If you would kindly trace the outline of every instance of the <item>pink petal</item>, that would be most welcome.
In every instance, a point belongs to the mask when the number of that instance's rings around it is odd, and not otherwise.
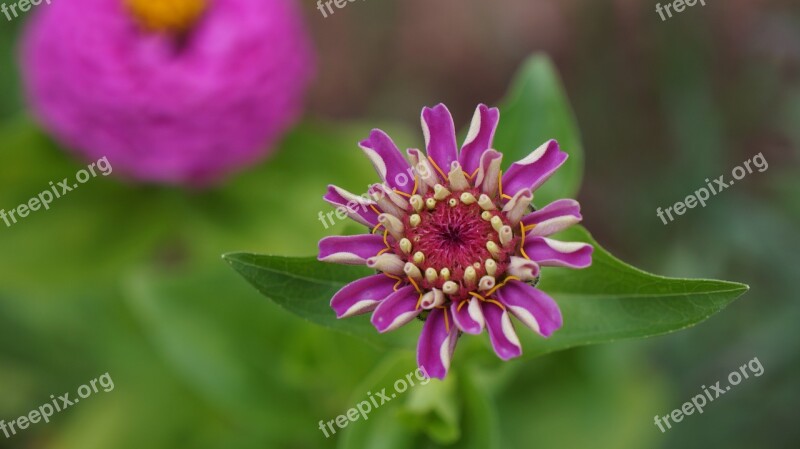
[[[560,150],[558,143],[554,140],[551,140],[535,150],[527,157],[511,165],[502,177],[503,195],[514,196],[520,189],[528,189],[535,190],[545,182],[568,158],[568,154]]]
[[[362,265],[366,263],[366,259],[375,256],[386,247],[382,235],[366,234],[361,235],[345,236],[335,236],[323,238],[319,243],[319,251],[318,260],[325,262],[354,265]]]
[[[506,360],[520,356],[522,352],[520,343],[515,331],[508,312],[496,304],[489,302],[483,302],[482,306],[487,328],[493,348],[496,353],[501,359]]]
[[[485,326],[485,321],[479,300],[473,298],[465,300],[467,304],[453,302],[451,306],[451,313],[454,319],[456,326],[463,332],[471,334],[480,334],[483,330]]]
[[[544,337],[548,337],[562,326],[563,320],[559,307],[553,299],[543,292],[523,282],[513,280],[508,282],[496,292],[498,300],[506,306],[508,310],[524,324]]]
[[[371,276],[359,279],[346,285],[335,294],[331,300],[330,305],[336,313],[338,318],[344,318],[368,312],[374,310],[379,303],[395,291],[392,289],[397,281],[381,274]]]
[[[333,185],[329,185],[327,193],[323,197],[324,200],[337,207],[341,207],[344,213],[350,218],[370,228],[375,227],[378,223],[378,213],[372,209],[377,205],[374,201],[356,195],[346,190]],[[332,219],[333,215],[326,216],[321,213],[320,220],[327,226],[328,222]]]
[[[471,175],[478,169],[483,152],[492,147],[492,143],[499,119],[500,113],[497,108],[490,108],[482,104],[477,107],[471,125],[460,154],[459,159],[464,170]]]
[[[369,159],[382,179],[391,187],[402,191],[408,193],[412,192],[414,185],[414,180],[413,173],[409,164],[398,149],[393,141],[387,134],[380,130],[375,129],[371,132],[370,136],[359,144],[362,149]]]
[[[522,221],[526,227],[533,225],[536,226],[529,231],[528,235],[535,236],[548,236],[560,231],[580,222],[582,218],[580,211],[580,206],[577,201],[570,199],[562,199],[554,202],[540,209],[525,216]]]
[[[442,103],[432,108],[424,108],[421,115],[421,120],[423,132],[425,138],[427,155],[434,161],[440,170],[445,174],[448,172],[452,162],[458,160],[458,150],[453,119],[448,109]]]
[[[421,313],[422,309],[417,309],[417,304],[419,299],[419,295],[413,286],[409,285],[398,290],[386,298],[375,310],[372,316],[371,321],[378,331],[382,333],[394,330],[411,321]]]
[[[563,242],[542,237],[534,237],[528,238],[526,235],[524,250],[528,257],[542,266],[550,266],[576,268],[585,268],[591,265],[592,259],[593,247],[588,244],[580,242]]]
[[[449,368],[451,359],[458,339],[458,328],[454,325],[447,309],[437,309],[431,311],[427,317],[419,339],[417,353],[417,361],[419,368],[431,378],[444,379]]]

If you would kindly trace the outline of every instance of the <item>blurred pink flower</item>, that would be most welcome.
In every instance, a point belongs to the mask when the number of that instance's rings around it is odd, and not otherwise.
[[[256,162],[269,153],[278,138],[294,123],[302,111],[304,95],[314,72],[315,59],[310,39],[296,4],[291,0],[209,0],[199,18],[181,31],[157,31],[142,25],[152,20],[138,20],[123,0],[72,0],[39,7],[25,30],[21,44],[22,74],[29,102],[36,117],[60,142],[88,160],[106,156],[122,173],[142,181],[199,186],[209,185],[228,174]]]

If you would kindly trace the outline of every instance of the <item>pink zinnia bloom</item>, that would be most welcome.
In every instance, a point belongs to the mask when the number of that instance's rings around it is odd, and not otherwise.
[[[303,98],[315,70],[311,42],[298,7],[293,0],[70,0],[38,5],[25,31],[21,44],[22,76],[31,108],[42,125],[60,142],[84,158],[94,160],[106,155],[117,170],[137,180],[203,187],[263,158],[302,112]]]
[[[369,266],[380,273],[349,283],[332,298],[331,305],[339,319],[373,311],[372,322],[379,332],[392,331],[418,317],[425,321],[418,345],[417,358],[419,367],[432,377],[445,378],[457,340],[461,333],[479,334],[486,328],[495,352],[503,361],[519,356],[522,351],[510,315],[546,338],[562,326],[562,316],[555,301],[536,287],[542,266],[581,268],[591,265],[593,246],[581,242],[565,243],[546,237],[581,221],[580,205],[572,199],[558,200],[536,211],[530,206],[534,192],[568,159],[555,140],[549,141],[501,173],[502,154],[490,148],[499,118],[499,110],[481,105],[477,108],[465,142],[459,153],[452,117],[444,104],[422,110],[422,125],[428,154],[409,148],[410,165],[387,134],[376,129],[360,145],[384,182],[370,187],[370,198],[360,197],[332,185],[324,197],[331,204],[345,208],[349,217],[373,230],[367,235],[325,237],[319,244],[319,259],[327,262]]]

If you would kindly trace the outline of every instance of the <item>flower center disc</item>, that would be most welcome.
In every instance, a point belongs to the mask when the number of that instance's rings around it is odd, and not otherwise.
[[[183,32],[190,28],[199,18],[206,9],[208,0],[124,0],[127,7],[140,23],[147,28],[154,31],[162,31]]]
[[[417,226],[411,226],[406,223],[406,236],[412,243],[414,249],[409,256],[409,262],[415,253],[420,252],[424,255],[424,261],[416,264],[423,273],[431,267],[439,274],[435,282],[423,281],[423,285],[428,288],[441,288],[446,280],[451,280],[466,288],[486,274],[485,261],[493,258],[501,268],[507,264],[507,258],[505,254],[497,260],[487,249],[487,243],[491,241],[500,245],[497,233],[490,222],[482,218],[483,209],[477,204],[465,204],[457,199],[462,192],[456,192],[443,200],[436,202],[434,209],[426,209],[419,212],[420,222]],[[476,279],[466,283],[464,277],[465,271],[470,267],[474,268]],[[441,275],[442,270],[449,271],[449,279]]]

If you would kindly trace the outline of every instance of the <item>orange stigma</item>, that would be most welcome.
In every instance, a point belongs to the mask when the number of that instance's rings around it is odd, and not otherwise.
[[[173,32],[183,32],[189,29],[199,18],[207,8],[208,0],[123,0],[128,9],[144,27],[152,31]]]

